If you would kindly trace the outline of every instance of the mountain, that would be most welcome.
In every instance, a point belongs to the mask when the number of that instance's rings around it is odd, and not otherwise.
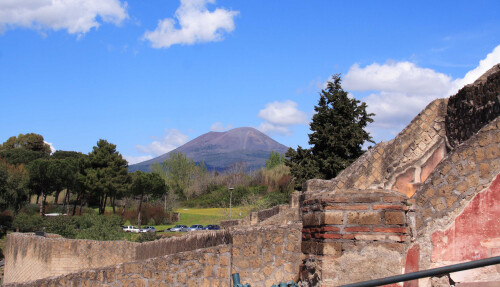
[[[233,129],[225,132],[210,132],[202,135],[168,153],[144,162],[139,163],[129,166],[129,171],[132,172],[137,170],[150,171],[150,165],[156,163],[160,163],[169,158],[171,153],[181,152],[198,163],[203,160],[209,171],[215,170],[220,171],[228,169],[231,165],[241,162],[245,163],[247,170],[254,170],[263,167],[272,150],[284,154],[288,148],[272,139],[263,133],[253,128],[245,127]]]

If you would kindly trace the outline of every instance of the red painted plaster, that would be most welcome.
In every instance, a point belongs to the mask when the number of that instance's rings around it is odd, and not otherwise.
[[[425,182],[425,181],[435,168],[441,161],[444,157],[446,154],[446,149],[444,144],[442,144],[433,154],[426,162],[422,167],[421,174],[421,183]]]
[[[393,186],[392,189],[406,195],[406,196],[410,197],[415,193],[417,188],[413,184],[415,180],[415,168],[411,168],[406,171],[406,172],[402,174],[397,177],[396,182]]]
[[[408,251],[406,256],[405,269],[405,273],[408,273],[415,272],[419,271],[420,248],[419,244],[414,244]],[[418,280],[411,280],[413,281],[408,281],[404,282],[404,287],[418,287]]]
[[[495,179],[488,189],[476,195],[448,229],[444,231],[438,231],[432,234],[432,243],[433,247],[432,258],[433,262],[448,261],[457,261],[476,260],[499,255],[500,247],[500,173]]]

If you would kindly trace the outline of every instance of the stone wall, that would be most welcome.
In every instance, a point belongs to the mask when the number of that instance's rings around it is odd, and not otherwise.
[[[406,214],[408,210],[408,197],[397,192],[385,190],[362,190],[350,189],[338,193],[334,191],[327,195],[323,193],[317,198],[308,193],[303,201],[303,225],[301,250],[306,256],[301,269],[301,279],[314,286],[320,282],[322,286],[334,286],[383,277],[401,273],[406,243],[410,241],[408,222]],[[360,270],[370,270],[370,272],[361,272]],[[348,272],[348,270],[359,270],[354,272]]]
[[[411,197],[421,183],[425,181],[430,172],[446,154],[446,144],[445,121],[447,99],[438,99],[431,103],[418,115],[411,122],[396,138],[388,142],[379,143],[369,150],[354,163],[338,175],[334,180],[323,180],[313,179],[304,183],[303,191],[317,193],[323,191],[339,191],[352,188],[363,189],[376,189],[395,190]]]
[[[242,283],[249,283],[253,286],[269,286],[283,282],[287,282],[291,280],[297,281],[301,257],[300,247],[301,241],[301,232],[302,224],[294,224],[279,226],[257,227],[233,230],[232,263],[232,274],[239,273],[240,277]]]
[[[235,228],[230,231],[204,232],[189,234],[184,237],[160,240],[140,244],[121,241],[101,242],[78,240],[59,239],[55,242],[51,239],[32,235],[16,234],[9,235],[9,249],[19,244],[16,254],[8,252],[5,271],[10,277],[5,286],[94,286],[91,284],[112,286],[229,286],[230,273],[240,273],[241,282],[250,282],[256,286],[273,284],[292,280],[296,280],[301,260],[300,244],[302,224],[292,224],[280,226],[255,226],[248,228]],[[60,260],[65,257],[51,251],[57,246],[63,252],[69,252],[74,249],[80,250],[79,256],[101,260],[106,260],[115,253],[125,253],[127,257],[122,258],[117,262],[99,266],[85,266],[77,270],[72,262]],[[37,250],[33,256],[18,254],[25,248]],[[71,268],[62,273],[51,273],[50,270],[67,266]],[[17,263],[13,264],[12,258],[17,258]],[[40,276],[38,277],[30,276],[31,272]],[[36,282],[25,282],[38,279]],[[45,278],[59,275],[58,277]],[[26,240],[26,244],[21,243]],[[68,260],[78,260],[74,258]],[[213,247],[206,246],[218,245]]]
[[[4,283],[28,281],[82,270],[103,267],[136,260],[142,260],[187,251],[232,243],[231,234],[227,231],[220,231],[203,231],[187,234],[181,237],[168,238],[140,244],[126,241],[105,241],[75,240],[60,238],[47,238],[30,234],[14,233],[7,236],[5,256]]]
[[[454,96],[450,98],[447,108],[446,125],[446,130],[448,139],[451,145],[455,147],[468,139],[478,131],[485,125],[500,115],[500,64],[497,64],[476,81],[472,84],[464,87]]]
[[[414,196],[415,200],[416,222],[417,235],[416,240],[407,253],[407,269],[420,270],[500,255],[500,204],[500,135],[500,117],[484,127],[476,134],[460,145],[450,153],[446,159],[437,166],[435,171]],[[494,267],[483,268],[450,274],[451,279],[457,282],[474,282],[495,281],[500,285],[500,270]],[[424,278],[419,286],[426,286],[427,282]]]
[[[129,262],[112,266],[90,270],[24,283],[5,284],[4,286],[19,287],[32,286],[36,287],[49,286],[128,286],[154,287],[167,286],[230,286],[231,256],[231,250],[230,245],[224,245],[220,246],[178,253],[161,257],[141,261]]]
[[[124,262],[135,260],[137,243],[122,241],[102,241],[80,240],[69,240],[62,238],[47,238],[30,234],[13,233],[7,235],[7,240],[5,250],[5,254],[4,283],[33,280],[50,276],[55,276],[85,269],[112,265]]]

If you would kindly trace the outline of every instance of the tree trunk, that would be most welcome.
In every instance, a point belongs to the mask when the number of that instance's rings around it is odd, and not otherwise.
[[[37,194],[36,204],[39,204],[39,200],[40,196],[41,195]]]
[[[138,215],[138,227],[140,230],[141,226],[141,218],[142,208],[143,194],[141,193],[139,206]]]
[[[65,199],[66,209],[66,215],[69,215],[69,210],[70,194],[70,190],[68,189],[66,189],[66,195]]]
[[[55,205],[59,204],[58,203],[58,198],[60,194],[60,191],[57,191],[55,194],[55,198],[54,202],[55,200]]]
[[[73,209],[73,213],[72,215],[74,216],[76,212],[76,208],[77,204],[76,204],[80,199],[80,203],[81,201],[82,194],[80,193],[78,193],[77,200],[75,202]]]
[[[40,216],[43,216],[43,211],[44,199],[43,201],[44,194],[42,190],[41,195],[42,199],[39,205],[40,205]],[[38,200],[40,198],[37,198],[37,202]]]
[[[116,214],[115,209],[115,204],[116,196],[115,194],[112,198],[111,202],[113,211],[113,214]]]

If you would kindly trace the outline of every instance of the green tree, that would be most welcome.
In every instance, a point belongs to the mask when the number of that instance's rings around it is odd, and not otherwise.
[[[2,144],[1,149],[5,150],[9,150],[16,149],[20,148],[37,152],[41,152],[49,155],[51,152],[50,146],[44,142],[43,136],[33,133],[26,134],[20,134],[16,137],[17,136],[10,137],[7,141]]]
[[[153,164],[152,169],[153,173],[158,173],[164,180],[167,186],[169,191],[175,192],[180,198],[189,199],[190,197],[190,193],[188,189],[192,184],[194,182],[196,166],[193,160],[186,157],[186,155],[180,152],[170,154],[169,158],[160,164]]]
[[[137,171],[132,174],[132,182],[130,188],[131,193],[135,196],[139,196],[138,219],[138,225],[140,229],[141,227],[142,204],[145,193],[153,196],[154,197],[159,197],[166,192],[166,187],[165,182],[159,174],[155,173],[146,173],[141,171]]]
[[[280,165],[285,163],[285,156],[277,152],[271,151],[270,156],[266,161],[265,165],[266,169],[272,169],[272,168]]]
[[[99,206],[99,214],[103,214],[107,203],[107,199],[110,198],[114,210],[115,205],[114,203],[118,194],[127,190],[130,179],[128,172],[128,163],[116,149],[116,145],[110,143],[102,139],[97,142],[97,145],[93,147],[93,151],[89,153],[89,158],[90,166],[85,170],[86,174],[86,186],[97,199]]]
[[[39,196],[40,200],[40,216],[43,216],[44,212],[44,208],[45,202],[47,195],[51,193],[59,188],[60,182],[58,174],[60,167],[58,162],[50,159],[41,158],[34,161],[30,163],[27,167],[29,174],[29,182],[30,186],[35,193]]]
[[[312,147],[308,150],[299,148],[296,152],[292,150],[287,153],[287,165],[291,167],[292,173],[297,179],[297,185],[308,179],[317,172],[316,176],[325,179],[330,179],[335,177],[343,170],[363,154],[362,145],[366,142],[373,142],[372,138],[365,129],[368,123],[372,123],[374,114],[366,112],[367,104],[349,97],[347,92],[342,89],[340,75],[334,75],[327,84],[327,88],[321,91],[318,105],[314,107],[316,112],[312,119],[310,126],[312,132],[309,136],[309,143]]]

